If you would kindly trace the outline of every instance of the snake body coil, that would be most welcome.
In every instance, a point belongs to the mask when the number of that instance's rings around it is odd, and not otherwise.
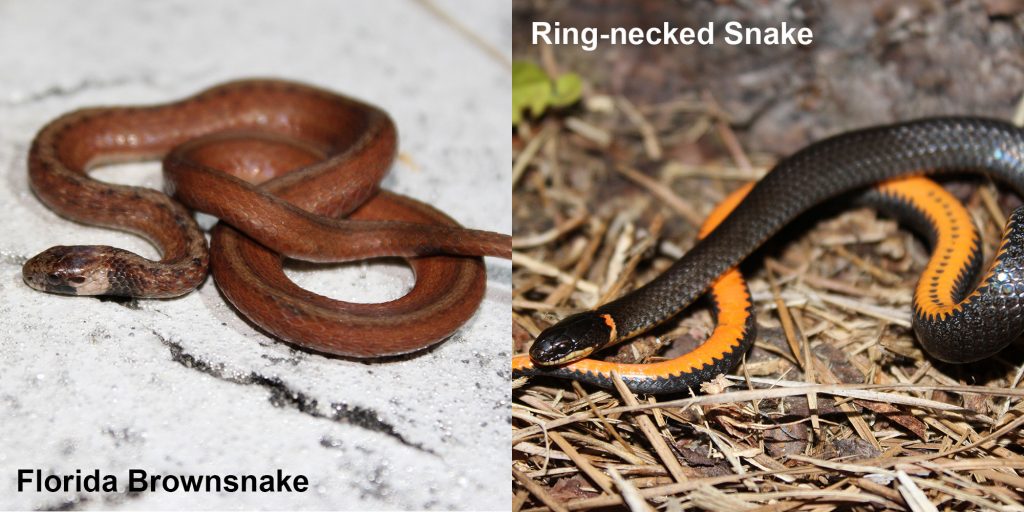
[[[204,238],[185,206],[215,215],[224,221],[213,231],[213,275],[230,301],[258,325],[282,339],[323,352],[358,357],[394,355],[418,350],[446,337],[471,316],[482,298],[485,275],[480,255],[511,257],[511,240],[507,235],[466,229],[432,207],[406,197],[379,192],[379,182],[396,156],[397,134],[390,117],[376,107],[314,87],[278,80],[246,80],[221,85],[184,100],[163,105],[82,109],[60,117],[39,131],[28,156],[31,189],[50,209],[73,220],[142,234],[160,249],[162,259],[155,262],[121,249],[92,246],[55,246],[29,260],[22,269],[26,284],[43,291],[76,295],[114,295],[163,298],[187,293],[203,282],[209,258]],[[284,256],[313,261],[346,261],[386,256],[408,257],[418,282],[407,296],[385,304],[354,304],[329,299],[298,288],[280,270]],[[168,191],[177,201],[155,190],[102,183],[88,176],[88,170],[105,163],[163,158]]]
[[[593,311],[572,315],[541,333],[531,348],[530,359],[521,356],[512,362],[516,375],[552,374],[571,378],[587,373],[594,381],[607,380],[611,368],[572,370],[574,362],[611,343],[640,334],[677,314],[794,218],[814,206],[842,194],[901,177],[956,172],[983,172],[1024,195],[1024,129],[996,120],[963,117],[928,119],[849,132],[817,142],[779,162],[711,232],[660,276],[636,290]],[[934,190],[919,186],[890,193],[885,199],[895,211],[909,214],[913,224],[922,225],[930,238],[949,240],[935,254],[915,294],[914,328],[923,346],[934,358],[950,362],[972,362],[995,354],[1024,332],[1024,208],[1010,215],[1002,243],[992,265],[977,287],[971,290],[981,253],[976,238],[970,239],[962,223],[955,223],[952,201]],[[732,366],[749,344],[753,329],[748,329],[681,357],[646,376],[635,378],[632,387],[649,391],[680,391]]]

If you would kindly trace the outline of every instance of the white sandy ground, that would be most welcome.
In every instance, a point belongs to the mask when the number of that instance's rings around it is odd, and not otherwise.
[[[508,509],[510,426],[509,361],[511,264],[488,258],[488,290],[479,313],[450,339],[428,353],[393,362],[368,364],[300,351],[256,331],[225,303],[210,278],[198,291],[176,300],[139,301],[137,308],[95,299],[46,295],[25,287],[19,269],[26,258],[53,244],[110,244],[154,256],[154,249],[138,237],[68,222],[46,209],[29,191],[24,162],[34,131],[59,114],[82,106],[160,102],[180,98],[222,81],[249,76],[276,76],[305,81],[365,99],[389,111],[399,126],[402,156],[384,186],[435,205],[469,227],[511,232],[509,116],[510,79],[507,65],[414,1],[345,2],[201,1],[139,2],[133,0],[78,2],[0,0],[0,241],[0,508],[143,509],[201,508]],[[312,488],[307,493],[37,493],[16,491],[16,470],[25,468],[49,474],[73,474],[76,469],[117,475],[123,489],[130,467],[156,474],[265,474],[278,470],[308,476]],[[291,272],[295,281],[334,298],[374,301],[397,297],[411,286],[411,272],[402,264],[357,264]],[[509,1],[437,0],[435,4],[508,56],[510,52],[511,8]],[[102,179],[160,187],[156,165],[127,165],[98,173]]]

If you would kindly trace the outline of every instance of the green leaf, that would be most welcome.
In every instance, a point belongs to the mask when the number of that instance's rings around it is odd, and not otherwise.
[[[555,82],[536,64],[526,61],[515,61],[512,67],[512,120],[514,127],[521,121],[524,109],[535,117],[540,116],[548,107],[564,107],[572,104],[579,100],[582,90],[582,81],[578,75],[571,73],[560,76]]]

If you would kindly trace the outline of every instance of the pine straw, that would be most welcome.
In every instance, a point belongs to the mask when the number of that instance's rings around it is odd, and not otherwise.
[[[744,266],[758,309],[758,339],[739,368],[687,396],[636,396],[620,384],[614,392],[562,380],[532,379],[516,383],[513,406],[513,510],[765,510],[1024,510],[1024,481],[1022,353],[1018,345],[983,363],[959,366],[937,363],[923,355],[910,327],[912,289],[927,259],[926,247],[893,221],[866,210],[844,209],[835,214],[817,212]],[[597,306],[653,278],[693,243],[696,225],[725,193],[764,174],[774,158],[747,154],[710,95],[648,107],[593,94],[579,111],[520,128],[516,140],[513,329],[516,353],[523,353],[539,331],[568,313]],[[714,325],[706,307],[699,304],[657,331],[619,348],[607,357],[624,362],[642,362],[680,355],[707,337]],[[972,211],[991,255],[1008,208],[991,184],[977,180],[949,186]]]

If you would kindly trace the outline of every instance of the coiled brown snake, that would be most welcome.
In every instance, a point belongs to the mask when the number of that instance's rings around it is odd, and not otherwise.
[[[224,84],[178,102],[154,106],[94,108],[68,113],[41,129],[29,153],[30,186],[40,200],[57,213],[75,221],[133,232],[149,240],[161,250],[161,261],[152,261],[124,250],[103,246],[55,246],[30,259],[23,267],[23,279],[33,288],[54,293],[165,298],[186,294],[204,281],[208,259],[217,285],[234,306],[256,324],[277,337],[317,351],[353,357],[389,356],[419,350],[449,336],[473,314],[483,297],[485,275],[481,255],[511,257],[511,241],[508,235],[465,229],[434,208],[410,198],[378,190],[380,181],[395,157],[397,142],[395,126],[387,115],[375,107],[321,89],[279,80],[248,80]],[[323,262],[348,261],[388,256],[406,257],[417,279],[412,291],[397,300],[378,304],[358,304],[333,300],[297,287],[281,270],[284,257]],[[168,192],[178,201],[151,189],[110,184],[88,177],[88,170],[107,163],[163,158]],[[213,230],[209,258],[203,235],[185,206],[215,215],[222,220]]]

